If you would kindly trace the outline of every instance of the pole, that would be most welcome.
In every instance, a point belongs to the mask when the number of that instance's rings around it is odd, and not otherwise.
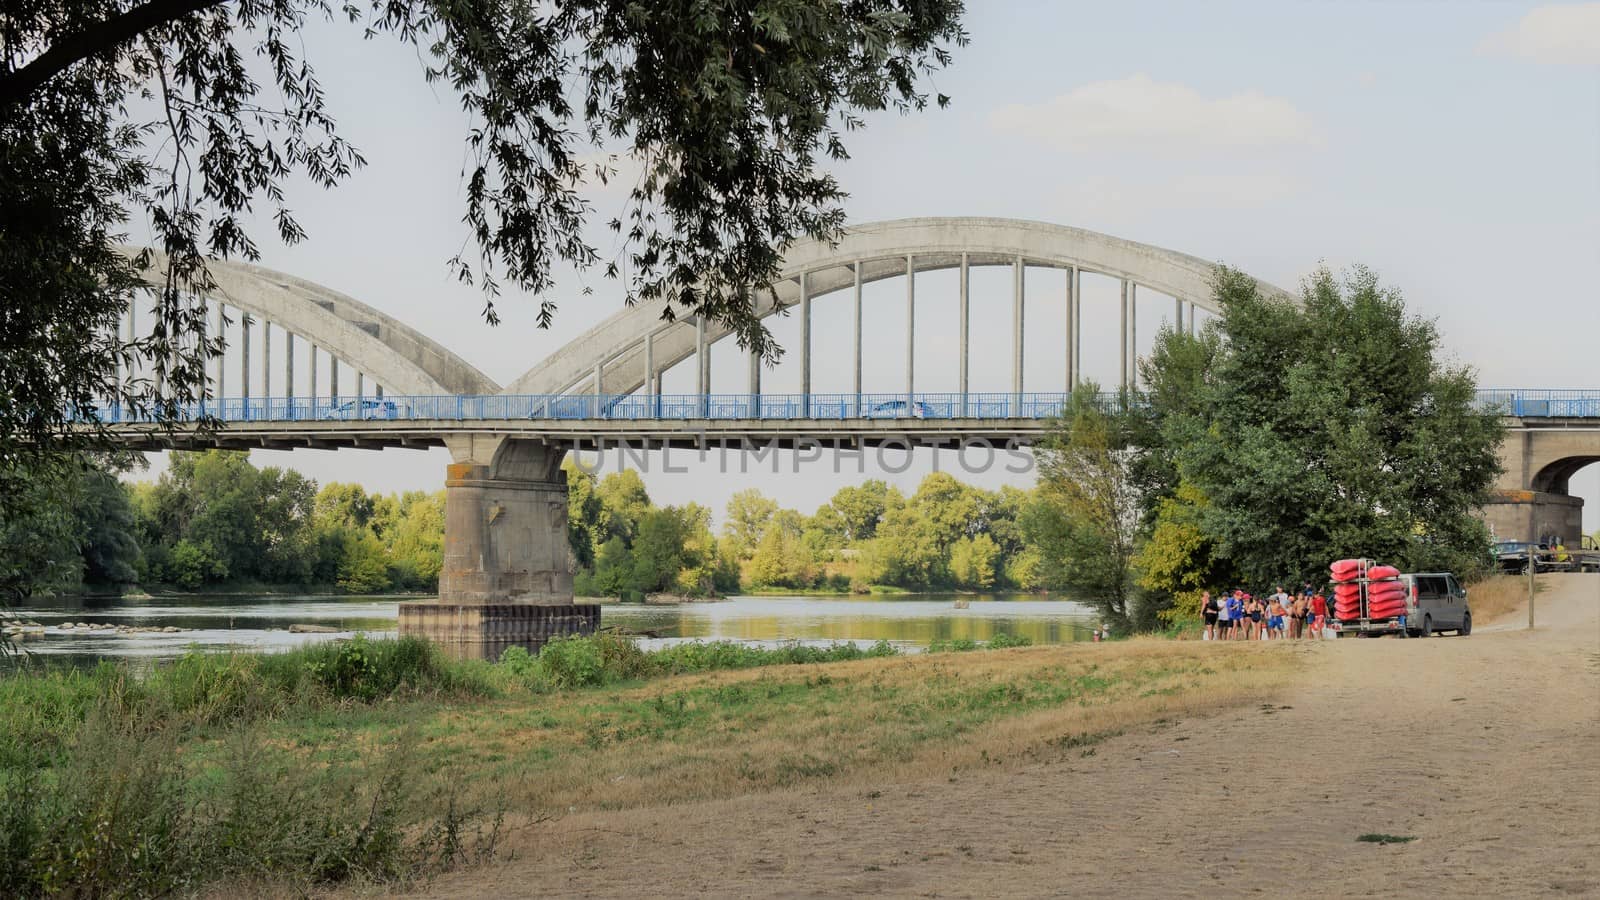
[[[1528,563],[1527,567],[1529,575],[1528,584],[1529,591],[1528,606],[1528,630],[1534,629],[1535,625],[1536,568],[1537,564],[1537,545],[1530,541],[1528,552]]]

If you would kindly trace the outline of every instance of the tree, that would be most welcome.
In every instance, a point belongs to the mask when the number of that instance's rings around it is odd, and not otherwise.
[[[129,493],[117,479],[114,472],[102,467],[94,467],[85,472],[82,496],[76,506],[84,580],[94,584],[117,585],[130,584],[138,580],[137,569],[142,554],[135,535],[136,524]]]
[[[828,504],[839,520],[844,541],[852,542],[870,539],[875,535],[878,526],[888,510],[904,504],[904,498],[899,491],[880,479],[870,479],[857,486],[849,486],[839,489]]]
[[[601,504],[600,528],[606,537],[618,536],[631,545],[642,519],[651,506],[651,502],[641,478],[635,470],[625,469],[608,475],[598,483],[595,493]]]
[[[554,269],[598,270],[625,283],[630,299],[664,299],[675,310],[727,323],[742,344],[771,357],[777,351],[746,298],[749,287],[774,283],[783,251],[797,237],[833,239],[843,227],[842,191],[821,162],[846,157],[843,133],[860,127],[862,110],[925,108],[920,79],[950,62],[949,46],[964,44],[960,0],[870,0],[825,4],[574,1],[555,5],[494,0],[236,0],[42,0],[0,8],[0,204],[0,296],[30,301],[0,304],[0,460],[106,436],[61,428],[76,419],[93,423],[95,399],[118,393],[125,404],[175,416],[175,405],[204,393],[206,360],[221,350],[195,297],[211,290],[205,257],[260,256],[248,219],[259,213],[286,244],[306,238],[286,190],[296,180],[331,189],[365,162],[338,133],[313,64],[301,55],[306,20],[314,14],[417,47],[425,81],[454,94],[467,113],[464,220],[473,245],[448,261],[452,273],[484,289],[484,318],[497,322],[494,300],[504,281],[532,296],[550,298]],[[594,214],[583,188],[618,175],[618,160],[638,168],[625,212],[610,221],[617,255],[602,257],[583,230]],[[113,329],[148,264],[156,266],[156,315],[151,334],[128,344]],[[150,223],[161,258],[124,259],[114,248],[130,212]],[[157,377],[116,384],[120,363],[135,354],[152,362]],[[552,321],[554,300],[540,300],[540,324]]]
[[[734,540],[745,554],[753,553],[779,507],[776,501],[766,497],[757,489],[751,488],[736,492],[728,499],[723,532]]]
[[[443,542],[445,523],[445,498],[443,490],[435,493],[409,492],[401,497],[396,522],[384,531],[391,567],[391,580],[401,587],[419,590],[435,590],[442,567]]]
[[[1035,451],[1039,466],[1038,502],[1028,512],[1025,525],[1054,576],[1051,580],[1089,602],[1122,631],[1135,621],[1133,566],[1140,516],[1140,497],[1132,475],[1125,422],[1115,413],[1104,412],[1094,401],[1098,386],[1086,382],[1072,397],[1067,408]]]
[[[1225,560],[1219,557],[1215,543],[1204,529],[1203,518],[1209,501],[1201,491],[1189,482],[1181,482],[1172,496],[1164,498],[1157,506],[1149,539],[1142,544],[1135,561],[1139,586],[1166,600],[1160,613],[1164,619],[1197,618],[1201,615],[1201,598],[1204,591],[1219,592],[1238,580]]]
[[[975,537],[959,539],[951,548],[950,571],[954,582],[961,587],[976,589],[987,589],[994,585],[996,573],[996,563],[999,557],[999,547],[988,534],[980,534]]]
[[[1499,419],[1473,410],[1474,381],[1470,369],[1447,365],[1438,358],[1439,336],[1433,323],[1407,314],[1401,295],[1360,267],[1339,280],[1324,268],[1306,280],[1299,304],[1263,298],[1252,280],[1232,270],[1219,271],[1216,296],[1224,311],[1218,325],[1222,342],[1202,392],[1201,429],[1189,425],[1165,438],[1176,447],[1180,474],[1209,500],[1199,518],[1218,555],[1253,584],[1320,579],[1334,558],[1368,556],[1411,570],[1466,570],[1484,561],[1490,538],[1478,513],[1498,472]]]

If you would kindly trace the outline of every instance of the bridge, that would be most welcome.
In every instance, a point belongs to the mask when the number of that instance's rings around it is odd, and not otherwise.
[[[438,603],[402,610],[402,628],[448,641],[529,640],[574,627],[589,611],[571,606],[572,576],[566,542],[566,486],[560,463],[569,450],[610,444],[788,446],[821,436],[856,446],[901,442],[954,446],[966,440],[1024,444],[1038,437],[1082,379],[1085,281],[1101,280],[1116,290],[1118,388],[1137,391],[1138,303],[1160,303],[1165,325],[1193,333],[1201,316],[1216,314],[1211,288],[1214,264],[1187,254],[1065,226],[990,217],[895,220],[850,228],[836,245],[805,240],[790,247],[771,291],[752,291],[757,315],[796,317],[800,339],[790,348],[801,389],[791,394],[762,391],[763,363],[746,352],[742,393],[712,392],[712,348],[730,335],[722,325],[693,315],[668,319],[660,302],[635,305],[614,314],[503,387],[440,343],[357,299],[290,275],[241,263],[213,262],[214,294],[191,301],[210,305],[216,332],[236,351],[215,361],[209,401],[181,411],[189,420],[209,417],[225,427],[159,430],[134,419],[111,398],[102,414],[133,448],[448,447],[445,559]],[[1525,448],[1507,463],[1528,495],[1506,493],[1506,508],[1524,507],[1530,526],[1560,507],[1570,472],[1600,457],[1600,403],[1594,393],[1557,397],[1516,391],[1484,394],[1479,401],[1511,416]],[[918,390],[916,361],[928,349],[917,333],[918,275],[953,271],[957,294],[953,393]],[[863,331],[863,286],[890,279],[903,280],[905,380],[893,386],[863,384],[863,356],[886,339]],[[1030,303],[1058,303],[1064,328],[1050,340],[1059,377],[1045,393],[1025,380],[1026,325]],[[973,314],[1009,324],[1009,348],[979,347],[1008,362],[1009,391],[972,391],[970,367]],[[847,333],[814,334],[812,309],[819,302],[847,304]],[[1009,270],[1010,291],[973,296],[970,274],[976,268]],[[817,393],[811,375],[818,362],[851,381],[847,393]],[[695,391],[665,395],[662,376],[678,365],[692,366]],[[1049,296],[1029,296],[1029,274],[1048,269],[1056,287]],[[124,324],[130,337],[138,333],[137,313],[131,308]],[[1263,294],[1289,298],[1280,288],[1261,283]],[[165,263],[158,255],[152,262],[152,281]]]

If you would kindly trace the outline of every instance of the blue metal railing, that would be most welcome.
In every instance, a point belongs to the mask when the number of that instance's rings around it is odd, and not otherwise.
[[[1476,405],[1482,412],[1496,411],[1506,415],[1523,417],[1576,418],[1600,418],[1600,390],[1584,389],[1513,389],[1509,390],[1481,390],[1477,392]]]
[[[225,422],[560,420],[706,420],[987,419],[1042,419],[1060,414],[1070,398],[1067,393],[920,393],[802,394],[614,395],[578,394],[549,395],[375,396],[327,398],[225,398],[180,406],[176,411],[179,420],[195,420],[206,416]],[[1479,411],[1526,417],[1600,418],[1600,390],[1479,390],[1473,404]],[[108,424],[149,423],[154,418],[111,404],[98,407],[100,420]],[[1108,410],[1139,399],[1104,392],[1094,397],[1096,405]]]

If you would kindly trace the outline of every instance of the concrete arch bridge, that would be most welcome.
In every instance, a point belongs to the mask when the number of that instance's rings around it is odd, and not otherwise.
[[[1037,437],[1083,379],[1085,280],[1114,288],[1118,371],[1108,384],[1137,388],[1139,306],[1160,308],[1166,326],[1193,331],[1200,317],[1217,313],[1210,290],[1214,264],[1194,256],[1076,228],[995,218],[923,218],[857,225],[835,245],[802,240],[788,250],[772,292],[755,291],[758,314],[795,317],[800,331],[784,362],[798,367],[798,392],[763,391],[763,367],[747,354],[742,391],[712,392],[712,349],[730,335],[719,325],[693,316],[663,321],[660,304],[641,304],[610,316],[503,387],[440,343],[364,302],[291,275],[241,263],[212,263],[216,292],[205,298],[231,351],[216,362],[210,399],[185,413],[221,420],[221,431],[157,432],[108,401],[102,413],[134,448],[448,447],[447,534],[439,603],[414,613],[408,627],[444,639],[529,640],[572,626],[572,574],[565,541],[566,489],[559,465],[567,450],[626,442],[633,446],[792,446],[815,439],[855,447],[888,443],[1026,443]],[[955,347],[953,391],[928,391],[916,379],[937,342],[918,330],[919,276],[940,271],[955,273]],[[904,284],[903,301],[877,292],[872,302],[903,304],[904,379],[865,382],[863,360],[896,338],[863,328],[864,287],[893,279]],[[1045,342],[1054,379],[1043,385],[1027,381],[1026,349],[1028,310],[1052,303],[1062,329]],[[1596,424],[1591,456],[1560,451],[1562,460],[1600,457],[1600,392],[1570,408],[1545,406],[1530,432],[1550,422]],[[973,390],[972,350],[1005,359],[1010,383]],[[998,268],[1009,272],[1010,291],[972,292],[972,270]],[[843,304],[848,327],[815,332],[813,309],[820,304]],[[1006,323],[1009,347],[974,340],[974,320]],[[694,390],[663,394],[663,375],[678,366],[692,367]],[[1565,486],[1560,460],[1544,463],[1541,497],[1560,496]],[[1029,296],[1029,273],[1056,272],[1052,294]],[[824,394],[813,387],[813,368],[837,382],[843,369],[849,388]],[[123,325],[134,336],[140,324],[132,309]],[[1282,289],[1262,283],[1263,292],[1288,297]]]

